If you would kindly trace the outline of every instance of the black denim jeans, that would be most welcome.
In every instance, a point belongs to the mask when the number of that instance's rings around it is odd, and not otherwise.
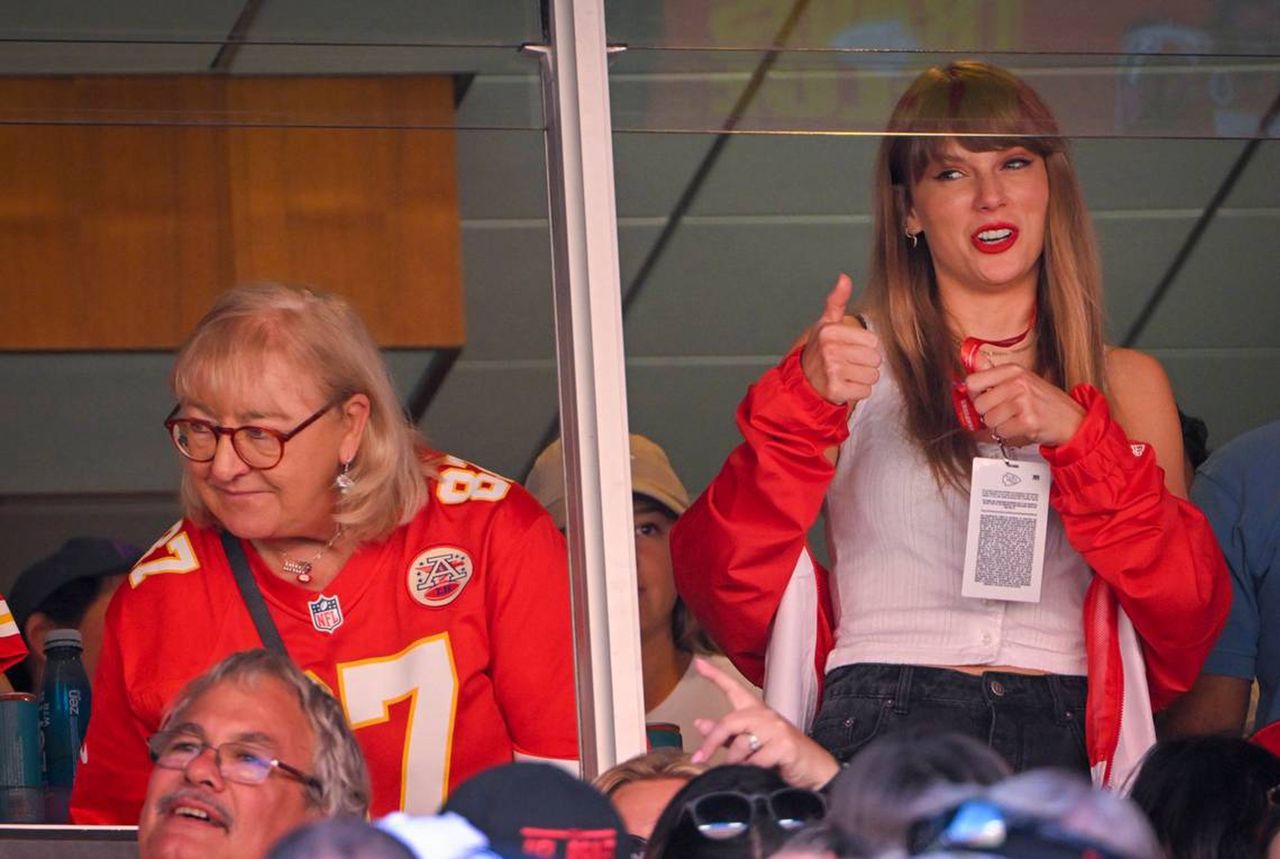
[[[954,731],[975,737],[1002,755],[1016,772],[1048,765],[1089,774],[1084,737],[1086,678],[1078,676],[987,672],[979,676],[946,669],[904,665],[859,664],[837,668],[827,675],[822,705],[815,719],[811,737],[844,763],[875,737],[910,728]]]

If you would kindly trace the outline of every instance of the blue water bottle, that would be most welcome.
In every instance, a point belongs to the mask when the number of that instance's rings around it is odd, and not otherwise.
[[[67,823],[69,799],[82,746],[90,718],[91,696],[89,680],[81,661],[82,641],[80,633],[73,629],[55,629],[47,634],[44,644],[46,662],[39,702],[39,717],[44,759],[44,779],[46,787],[46,820],[50,823]]]

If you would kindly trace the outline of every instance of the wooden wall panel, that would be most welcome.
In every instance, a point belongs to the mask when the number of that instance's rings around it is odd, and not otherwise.
[[[450,79],[437,77],[304,78],[117,77],[0,79],[0,101],[10,111],[40,112],[49,124],[0,126],[0,348],[13,350],[173,348],[194,325],[218,291],[241,281],[269,279],[310,284],[349,296],[383,346],[454,346],[463,343],[460,253]],[[430,130],[394,127],[407,124],[428,125]],[[291,127],[321,121],[331,127]],[[246,122],[279,127],[244,127]]]
[[[237,247],[237,280],[286,278],[346,293],[386,345],[461,345],[461,295],[426,287],[434,282],[461,283],[460,254],[453,133],[438,127],[450,121],[453,89],[448,78],[318,80],[298,77],[282,88],[269,79],[245,81],[230,91],[230,112],[260,117],[292,110],[316,116],[321,107],[345,111],[348,116],[384,117],[437,126],[436,130],[275,128],[239,128],[228,131],[232,194],[232,230]]]

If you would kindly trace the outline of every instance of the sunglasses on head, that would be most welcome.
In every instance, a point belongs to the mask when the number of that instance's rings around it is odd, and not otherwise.
[[[1034,856],[1038,859],[1131,859],[1124,854],[1065,830],[1055,822],[1011,812],[988,800],[970,800],[931,819],[916,823],[912,826],[908,843],[912,856],[935,851],[971,851],[1011,857]]]
[[[747,832],[756,820],[758,813],[785,831],[794,831],[811,822],[822,819],[826,811],[826,802],[820,794],[800,788],[785,788],[769,793],[744,794],[736,791],[720,791],[701,796],[686,805],[684,812],[702,837],[716,842],[737,838]]]

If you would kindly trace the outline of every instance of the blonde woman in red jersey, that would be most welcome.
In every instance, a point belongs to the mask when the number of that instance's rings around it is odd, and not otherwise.
[[[541,507],[520,486],[464,461],[432,452],[401,410],[379,351],[356,313],[340,297],[268,283],[223,294],[177,355],[171,381],[177,403],[164,424],[182,462],[184,515],[136,564],[109,609],[86,749],[71,803],[78,823],[135,823],[150,767],[146,747],[171,698],[186,682],[228,654],[265,645],[273,627],[289,657],[339,698],[370,766],[373,812],[434,813],[452,787],[480,770],[518,757],[573,761],[577,751],[568,580],[563,539]],[[271,623],[258,627],[246,605],[257,592]],[[242,557],[250,596],[236,584],[236,557]]]

